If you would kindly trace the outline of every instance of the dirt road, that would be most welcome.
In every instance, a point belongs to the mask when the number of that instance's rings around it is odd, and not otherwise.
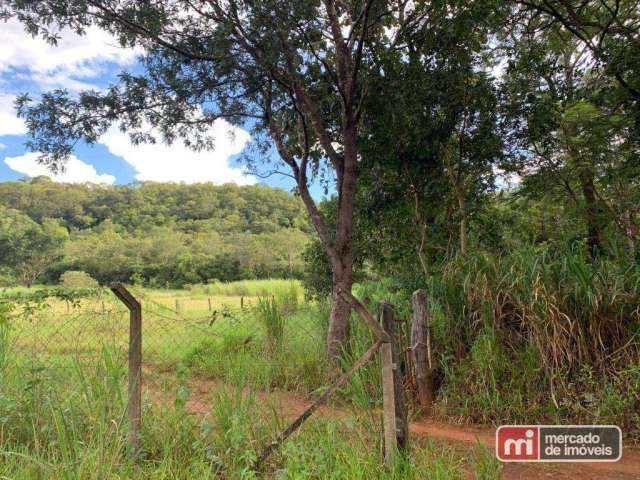
[[[502,480],[563,480],[567,479],[584,480],[640,480],[640,449],[624,448],[622,460],[615,463],[565,463],[549,464],[513,463],[503,464]],[[414,435],[427,437],[454,445],[458,448],[472,447],[480,443],[491,449],[495,448],[495,430],[491,428],[455,425],[428,421],[412,421],[409,428]],[[215,381],[202,379],[192,379],[187,382],[191,393],[190,398],[185,407],[193,413],[204,414],[210,413],[212,393],[220,387]],[[277,405],[284,418],[294,418],[301,414],[309,405],[310,401],[290,393],[277,391],[279,392],[258,392],[257,397],[271,405]],[[316,414],[334,417],[344,417],[350,415],[348,411],[325,406]],[[153,389],[153,384],[146,387]]]

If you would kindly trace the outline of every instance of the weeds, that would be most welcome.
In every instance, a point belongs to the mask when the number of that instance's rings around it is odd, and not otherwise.
[[[273,297],[260,297],[255,308],[256,317],[264,329],[267,353],[271,356],[275,354],[281,345],[283,339],[285,323],[285,315],[283,309],[283,305]]]

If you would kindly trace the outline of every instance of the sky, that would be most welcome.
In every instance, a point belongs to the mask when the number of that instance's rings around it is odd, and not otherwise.
[[[85,89],[103,89],[114,82],[118,71],[136,69],[137,53],[131,49],[123,49],[106,33],[96,28],[90,29],[81,37],[70,31],[61,31],[61,39],[55,47],[25,33],[21,24],[13,19],[5,23],[0,22],[0,128],[0,182],[48,174],[54,181],[75,183],[88,182],[110,185],[127,184],[138,181],[180,182],[187,183],[211,182],[217,184],[232,182],[241,185],[263,183],[291,190],[293,183],[291,179],[277,175],[264,180],[247,174],[238,160],[240,154],[252,140],[248,131],[230,125],[223,120],[218,120],[212,128],[216,139],[214,151],[195,152],[176,142],[170,146],[161,144],[132,146],[127,135],[112,127],[95,145],[80,144],[76,147],[63,172],[54,175],[37,162],[38,152],[28,152],[24,144],[27,139],[25,124],[15,115],[14,100],[18,94],[27,93],[36,100],[41,93],[54,89],[63,88],[75,93]]]

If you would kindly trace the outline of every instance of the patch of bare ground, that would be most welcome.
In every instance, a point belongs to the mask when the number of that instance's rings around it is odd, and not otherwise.
[[[625,448],[622,459],[615,463],[561,463],[553,464],[509,463],[503,465],[502,480],[559,480],[564,479],[587,480],[640,480],[640,448]],[[495,429],[464,425],[456,425],[425,420],[413,420],[409,426],[413,435],[419,438],[428,438],[438,442],[445,442],[463,455],[469,455],[473,447],[479,444],[495,449]],[[280,391],[260,391],[254,393],[258,401],[273,408],[283,419],[293,419],[299,415],[310,405],[311,401],[295,393]],[[224,386],[220,383],[206,378],[191,377],[180,382],[186,385],[190,392],[190,396],[186,403],[186,408],[194,414],[206,415],[211,411],[214,392]],[[172,389],[167,387],[178,382],[173,374],[153,372],[145,383],[145,390],[153,401],[162,402],[173,402]],[[322,406],[316,414],[338,418],[350,416],[350,411],[330,406]],[[472,480],[472,474],[467,472],[466,476]],[[145,369],[149,371],[148,365]]]

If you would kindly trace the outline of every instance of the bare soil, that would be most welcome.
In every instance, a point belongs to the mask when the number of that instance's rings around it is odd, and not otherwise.
[[[615,463],[560,463],[552,464],[508,463],[503,465],[502,480],[556,480],[565,479],[588,480],[640,480],[640,448],[624,448],[622,459]],[[473,446],[481,444],[491,449],[495,448],[495,429],[484,427],[443,423],[426,420],[413,420],[409,426],[413,435],[447,443],[464,452],[470,451]],[[275,407],[277,412],[285,419],[294,419],[310,405],[311,401],[290,392],[275,391],[256,393],[258,400]],[[212,393],[222,386],[216,381],[200,378],[191,378],[185,381],[190,391],[190,397],[186,404],[186,408],[195,414],[206,415],[212,410]],[[161,393],[160,382],[168,379],[156,372],[147,377],[154,380],[147,381],[145,386],[147,391],[155,401],[162,402],[173,401],[169,393]],[[350,411],[330,406],[322,406],[316,414],[338,418],[350,416]],[[468,478],[473,479],[472,475],[468,473]]]

